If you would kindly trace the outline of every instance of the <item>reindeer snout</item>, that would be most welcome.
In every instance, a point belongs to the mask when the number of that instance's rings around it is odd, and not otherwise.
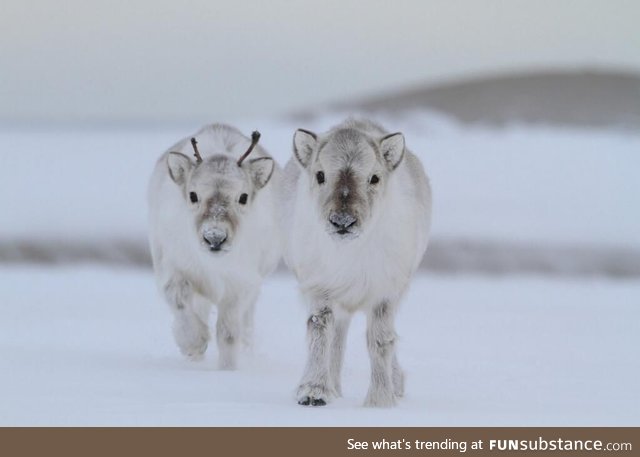
[[[355,217],[348,213],[342,212],[335,212],[330,215],[329,220],[332,225],[338,229],[338,233],[342,234],[348,232],[348,228],[352,227],[357,221]]]
[[[224,230],[215,228],[212,228],[203,230],[203,241],[209,245],[210,250],[215,251],[220,251],[221,247],[227,238],[227,234]]]

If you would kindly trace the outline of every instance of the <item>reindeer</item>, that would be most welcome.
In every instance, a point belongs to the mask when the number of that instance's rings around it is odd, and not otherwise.
[[[149,236],[154,269],[158,285],[174,315],[173,335],[180,350],[188,358],[196,360],[204,356],[210,337],[208,318],[214,303],[218,310],[216,329],[220,369],[235,369],[240,345],[251,345],[254,308],[263,279],[275,269],[280,259],[282,246],[276,213],[277,188],[281,173],[275,162],[258,143],[261,134],[254,132],[250,140],[234,128],[226,125],[214,124],[203,128],[190,139],[184,138],[162,155],[156,165],[150,181],[148,196],[150,229]],[[188,156],[191,147],[195,161]],[[246,160],[254,150],[254,158]]]
[[[348,327],[352,314],[362,310],[367,316],[366,338],[371,365],[371,378],[365,406],[393,406],[404,393],[404,375],[397,360],[394,318],[399,304],[426,250],[431,218],[431,193],[428,179],[418,158],[407,149],[402,133],[389,133],[371,121],[350,119],[321,135],[302,129],[296,131],[293,140],[293,156],[285,168],[282,219],[286,240],[284,248],[285,261],[294,273],[310,309],[307,323],[308,359],[296,396],[300,405],[322,406],[341,393],[341,371]]]

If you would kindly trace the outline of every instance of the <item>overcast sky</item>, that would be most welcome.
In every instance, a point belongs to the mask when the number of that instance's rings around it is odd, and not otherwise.
[[[417,84],[509,70],[552,67],[612,67],[640,71],[640,2],[633,0],[518,0],[461,1],[451,0],[377,1],[326,0],[317,2],[277,0],[261,1],[93,0],[3,0],[0,9],[0,120],[212,120],[233,117],[277,114],[326,102]]]

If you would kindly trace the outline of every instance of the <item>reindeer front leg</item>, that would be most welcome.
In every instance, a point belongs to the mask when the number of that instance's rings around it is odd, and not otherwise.
[[[369,390],[365,402],[365,406],[384,407],[394,406],[396,401],[396,392],[401,393],[403,380],[400,368],[395,357],[395,345],[396,335],[394,327],[394,319],[393,310],[389,302],[384,301],[373,308],[367,317],[367,344],[370,356],[371,370],[371,378]],[[394,387],[394,376],[396,385]]]
[[[244,346],[248,349],[252,341],[253,323],[253,316],[259,289],[248,285],[244,284],[236,287],[235,293],[229,293],[220,303],[218,309],[218,315],[216,327],[219,358],[218,365],[221,370],[232,370],[236,368],[240,349]]]
[[[331,344],[330,363],[330,372],[332,385],[337,396],[342,396],[341,379],[341,375],[344,357],[347,335],[351,318],[349,314],[342,312],[334,316],[334,330]]]
[[[218,365],[219,369],[224,370],[232,370],[236,369],[239,350],[242,337],[241,312],[241,308],[236,304],[219,307],[216,328],[216,334],[219,354]]]
[[[244,304],[241,313],[241,338],[243,349],[246,349],[250,351],[253,349],[254,325],[255,306],[259,293],[259,289],[255,289],[248,293],[243,301]]]
[[[298,404],[303,405],[320,406],[324,405],[335,395],[330,376],[330,352],[334,329],[334,314],[331,307],[325,304],[312,306],[312,312],[307,323],[307,335],[309,350],[307,363],[297,393]]]
[[[164,290],[165,297],[171,308],[175,318],[173,326],[173,330],[174,338],[181,352],[187,357],[193,360],[198,360],[203,357],[208,345],[209,337],[210,339],[208,324],[194,311],[194,295],[192,283],[180,274],[175,274],[165,283]]]

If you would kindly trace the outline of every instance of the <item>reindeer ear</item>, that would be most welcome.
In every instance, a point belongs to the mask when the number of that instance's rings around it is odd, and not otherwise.
[[[253,182],[257,189],[260,189],[266,185],[272,176],[274,168],[274,160],[269,157],[260,157],[249,161],[248,165],[248,169]]]
[[[310,131],[303,129],[298,129],[294,135],[293,144],[294,154],[301,165],[305,168],[309,165],[314,149],[315,151],[317,140],[317,135]]]
[[[395,169],[400,163],[404,155],[405,146],[405,142],[403,134],[399,132],[391,134],[384,137],[380,140],[380,149],[383,160],[390,171]]]
[[[190,159],[185,155],[181,153],[175,152],[170,152],[167,157],[167,163],[169,174],[172,179],[176,184],[181,185],[185,182],[187,174],[191,169],[193,165]]]

